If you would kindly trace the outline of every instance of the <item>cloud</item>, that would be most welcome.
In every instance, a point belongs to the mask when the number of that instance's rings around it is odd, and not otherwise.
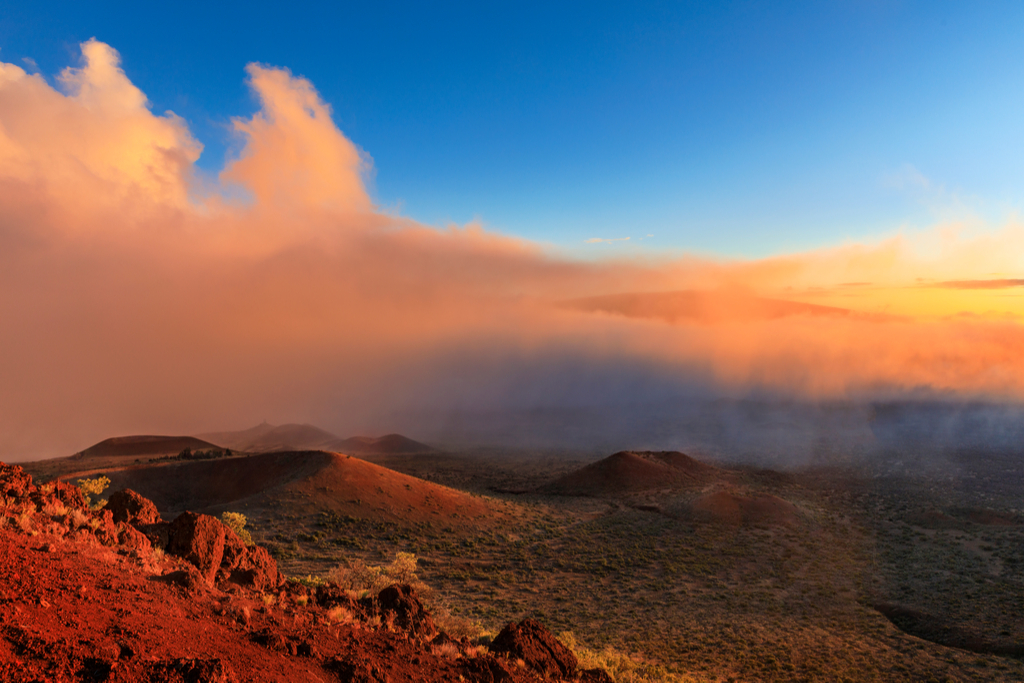
[[[627,237],[617,238],[592,238],[585,240],[585,243],[590,244],[602,243],[607,244],[612,244],[616,242],[625,241],[629,241],[631,237]]]
[[[936,283],[932,286],[956,289],[1004,289],[1018,287],[1024,287],[1024,279],[987,279],[983,280],[969,280],[949,281]]]
[[[67,454],[111,434],[192,432],[246,426],[261,419],[311,421],[342,432],[400,428],[397,415],[455,413],[466,410],[509,411],[541,406],[552,414],[582,406],[638,405],[682,394],[712,396],[763,392],[814,399],[935,393],[1018,399],[1024,394],[1022,303],[997,288],[921,286],[918,277],[934,283],[964,283],[1024,272],[1024,230],[1018,223],[970,235],[955,224],[880,241],[751,261],[648,256],[576,262],[531,242],[489,232],[475,224],[436,229],[374,206],[364,184],[373,160],[341,132],[311,82],[282,68],[253,64],[245,70],[261,110],[233,122],[242,150],[212,182],[194,172],[202,147],[178,115],[153,112],[145,95],[124,75],[116,50],[93,39],[82,45],[82,63],[61,73],[56,87],[12,64],[0,63],[0,452],[0,458]]]

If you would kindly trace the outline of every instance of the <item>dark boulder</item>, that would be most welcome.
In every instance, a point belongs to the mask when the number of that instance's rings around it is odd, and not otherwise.
[[[235,566],[231,571],[228,580],[233,583],[243,586],[250,587],[256,590],[263,591],[275,588],[283,583],[284,579],[279,570],[276,562],[265,548],[257,546],[251,546],[246,549],[245,555],[239,558]]]
[[[148,499],[129,489],[112,493],[104,509],[112,511],[114,522],[122,522],[138,526],[155,524],[161,521],[160,515],[154,503]]]
[[[566,679],[575,678],[578,666],[578,661],[575,655],[552,635],[543,625],[532,619],[526,619],[518,624],[510,623],[503,629],[489,646],[490,652],[503,655],[513,660],[522,659],[529,668],[547,677]]]
[[[184,559],[199,569],[208,584],[212,585],[222,560],[225,541],[225,527],[221,522],[211,516],[185,512],[172,521],[168,530],[167,552]]]
[[[427,638],[431,637],[437,632],[432,619],[419,600],[415,590],[412,586],[405,584],[394,584],[382,590],[377,597],[377,607],[383,620],[393,619],[394,625],[416,636]]]

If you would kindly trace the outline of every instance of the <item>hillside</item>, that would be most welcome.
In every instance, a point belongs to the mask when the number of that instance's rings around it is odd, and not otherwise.
[[[486,646],[450,637],[439,629],[411,586],[395,584],[358,600],[330,583],[311,588],[285,580],[263,548],[245,546],[215,518],[186,513],[168,523],[153,515],[150,501],[125,493],[101,511],[89,511],[75,487],[50,484],[37,487],[20,468],[0,464],[0,486],[6,505],[22,509],[16,523],[4,515],[0,522],[0,679],[14,683],[79,680],[118,683],[178,683],[372,681],[454,681],[533,683],[550,680],[608,683],[611,679],[600,670],[581,670],[574,655],[534,621],[511,624]]]
[[[372,520],[409,524],[434,520],[444,521],[500,518],[507,505],[425,481],[349,456],[320,451],[266,453],[204,461],[177,462],[108,472],[112,489],[130,488],[153,500],[161,511],[167,513],[185,510],[217,511],[229,508],[258,514],[270,508],[293,515],[326,512]]]
[[[594,496],[617,495],[630,492],[701,485],[716,477],[724,476],[725,472],[715,467],[698,461],[680,452],[621,451],[566,475],[543,487],[542,492],[573,496]]]
[[[203,434],[201,438],[223,447],[238,451],[258,452],[309,450],[325,450],[356,454],[406,454],[435,452],[432,447],[399,434],[390,434],[380,437],[355,436],[344,439],[310,424],[296,424],[272,425],[265,422],[250,429],[233,432],[219,432]]]
[[[130,458],[144,456],[176,454],[187,448],[194,450],[218,450],[218,446],[210,442],[192,436],[170,436],[135,435],[129,436],[108,438],[72,456],[81,459],[85,458],[116,457]]]

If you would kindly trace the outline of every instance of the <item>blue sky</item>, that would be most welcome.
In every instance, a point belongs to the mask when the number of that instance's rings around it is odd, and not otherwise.
[[[251,114],[257,107],[244,83],[243,66],[253,61],[282,66],[310,79],[333,108],[337,125],[374,159],[373,192],[377,202],[432,225],[478,219],[491,229],[540,241],[585,258],[641,250],[755,257],[877,237],[970,215],[996,224],[1020,210],[1024,185],[1024,6],[1018,3],[852,2],[802,3],[470,3],[428,7],[423,2],[319,6],[293,3],[152,4],[19,2],[0,15],[0,60],[38,69],[49,78],[78,60],[78,44],[93,36],[121,51],[125,72],[149,97],[156,112],[169,109],[184,117],[206,148],[200,166],[217,171],[231,148],[229,117]],[[594,237],[632,239],[611,244],[586,244]]]

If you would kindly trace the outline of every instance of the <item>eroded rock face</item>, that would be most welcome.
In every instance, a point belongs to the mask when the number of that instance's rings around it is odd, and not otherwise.
[[[225,538],[223,554],[220,568],[221,572],[219,578],[227,578],[231,573],[246,557],[248,553],[248,549],[244,542],[240,539],[234,531],[229,528],[225,527]]]
[[[426,612],[415,591],[410,585],[395,584],[384,589],[378,594],[377,601],[381,616],[385,620],[393,617],[395,625],[419,637],[429,638],[437,631],[430,615]]]
[[[155,524],[161,521],[160,515],[154,503],[128,488],[111,494],[104,509],[110,510],[113,515],[114,522],[122,522],[135,525],[148,525]]]
[[[246,547],[245,555],[240,558],[235,567],[230,573],[228,581],[244,586],[250,587],[256,590],[263,591],[278,587],[284,580],[277,566],[276,562],[265,548],[257,546]]]
[[[225,541],[225,527],[220,521],[208,515],[185,512],[172,521],[168,530],[168,540],[166,552],[184,559],[199,569],[207,583],[212,585],[222,561]]]
[[[528,667],[547,677],[572,679],[577,675],[578,661],[574,654],[556,639],[543,625],[532,619],[526,619],[518,624],[510,623],[502,630],[490,645],[490,652],[505,655],[511,659],[522,659]]]

